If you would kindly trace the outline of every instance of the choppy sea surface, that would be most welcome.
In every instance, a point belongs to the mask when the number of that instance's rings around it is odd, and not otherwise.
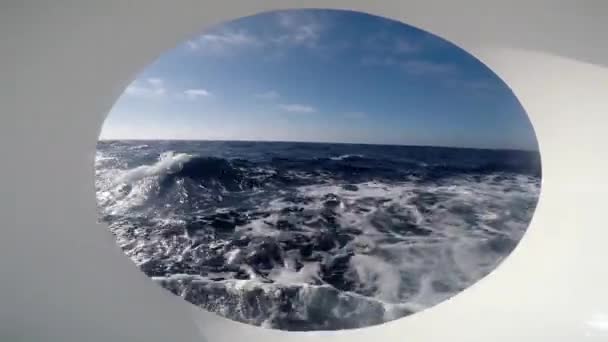
[[[523,151],[342,144],[215,141],[99,141],[95,164],[99,219],[107,223],[123,251],[155,282],[195,305],[228,318],[264,327],[286,330],[334,330],[370,326],[402,317],[434,305],[458,293],[489,273],[511,252],[523,235],[533,214],[540,191],[541,167],[538,153]]]

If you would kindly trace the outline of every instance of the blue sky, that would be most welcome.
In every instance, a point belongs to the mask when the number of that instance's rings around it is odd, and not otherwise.
[[[525,112],[508,87],[490,70],[466,52],[435,36],[404,24],[356,12],[321,10],[293,10],[265,13],[240,19],[210,28],[163,55],[143,71],[124,92],[112,109],[102,129],[101,139],[177,139],[303,141],[530,149],[537,149],[534,132]]]

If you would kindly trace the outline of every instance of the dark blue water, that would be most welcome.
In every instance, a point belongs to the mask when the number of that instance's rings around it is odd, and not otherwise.
[[[401,317],[433,305],[457,293],[487,274],[513,249],[525,231],[536,204],[540,188],[540,160],[537,152],[342,144],[196,141],[99,141],[96,164],[97,190],[100,218],[107,223],[126,254],[147,274],[164,287],[198,306],[235,320],[283,330],[329,330],[369,326]]]

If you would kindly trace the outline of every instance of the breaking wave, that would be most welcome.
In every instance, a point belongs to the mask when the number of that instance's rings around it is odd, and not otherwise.
[[[122,249],[152,279],[167,289],[200,307],[238,321],[282,330],[330,330],[370,326],[405,316],[434,305],[461,291],[489,273],[509,254],[523,235],[533,213],[540,190],[540,167],[537,154],[525,152],[319,144],[216,142],[149,142],[137,148],[126,142],[100,143],[96,163],[97,195],[101,220],[107,222]]]

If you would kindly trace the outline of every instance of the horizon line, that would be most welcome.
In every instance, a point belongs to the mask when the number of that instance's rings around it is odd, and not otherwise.
[[[203,142],[205,141],[210,142],[251,142],[274,143],[292,143],[325,144],[356,145],[387,146],[414,147],[429,147],[442,148],[465,149],[479,150],[504,151],[540,152],[538,148],[534,149],[516,148],[499,148],[483,147],[461,146],[435,145],[411,144],[400,144],[378,143],[367,143],[345,142],[313,141],[299,141],[295,140],[291,141],[279,140],[258,140],[236,139],[200,139],[202,138],[195,139],[173,138],[160,139],[128,138],[99,138],[97,142],[110,141],[180,141]]]

